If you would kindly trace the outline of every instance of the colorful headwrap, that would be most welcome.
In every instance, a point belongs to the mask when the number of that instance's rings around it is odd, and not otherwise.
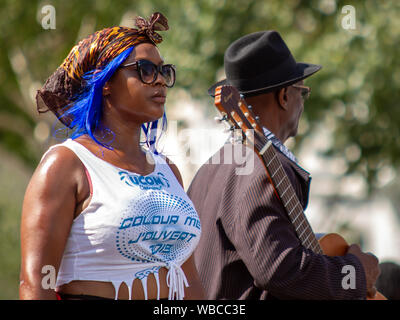
[[[137,17],[135,21],[137,28],[121,27],[110,27],[93,33],[73,47],[68,55],[60,66],[47,80],[42,88],[38,91],[36,97],[37,107],[39,114],[51,110],[63,124],[71,129],[80,125],[79,134],[87,133],[88,119],[85,124],[79,124],[76,118],[80,108],[86,103],[98,103],[99,97],[93,96],[96,90],[99,91],[107,80],[112,76],[118,66],[128,57],[134,46],[143,43],[151,43],[155,45],[162,42],[162,37],[154,31],[165,31],[169,29],[167,19],[161,13],[157,12],[152,15],[148,21],[141,17]],[[97,110],[88,110],[89,113],[100,112]],[[88,118],[94,114],[84,116]],[[151,128],[151,123],[146,125]]]

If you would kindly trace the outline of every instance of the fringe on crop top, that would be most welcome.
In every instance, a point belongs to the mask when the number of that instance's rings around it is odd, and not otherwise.
[[[115,299],[117,299],[120,285],[125,282],[129,290],[129,299],[133,298],[131,293],[134,279],[140,279],[143,286],[145,299],[147,299],[147,276],[152,273],[156,279],[158,300],[160,292],[158,270],[165,266],[168,270],[166,281],[169,288],[169,299],[184,299],[184,286],[189,286],[181,266],[192,254],[199,241],[201,230],[200,221],[192,203],[179,183],[171,169],[162,156],[151,153],[152,158],[155,162],[154,172],[144,176],[116,167],[96,156],[78,142],[68,139],[64,143],[55,146],[64,146],[72,150],[79,158],[86,168],[91,185],[92,197],[88,207],[74,219],[63,255],[56,283],[56,291],[61,285],[74,280],[86,280],[111,282],[115,289]]]

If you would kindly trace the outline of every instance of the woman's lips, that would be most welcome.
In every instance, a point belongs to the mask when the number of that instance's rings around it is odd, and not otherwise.
[[[163,105],[166,101],[166,95],[164,94],[159,93],[154,95],[153,95],[151,99],[154,101],[158,103],[163,103]]]
[[[166,99],[166,97],[164,96],[154,96],[153,95],[152,100],[158,103],[165,103]]]

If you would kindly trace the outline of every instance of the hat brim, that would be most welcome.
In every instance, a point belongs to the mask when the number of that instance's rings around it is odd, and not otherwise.
[[[320,65],[305,63],[297,63],[296,71],[291,75],[287,81],[280,82],[276,84],[251,90],[243,91],[239,89],[239,93],[247,96],[251,96],[266,93],[283,88],[289,86],[310,76],[320,70],[323,67]],[[231,85],[227,79],[224,79],[212,85],[208,90],[208,94],[212,97],[215,97],[215,89],[220,86],[225,85]]]

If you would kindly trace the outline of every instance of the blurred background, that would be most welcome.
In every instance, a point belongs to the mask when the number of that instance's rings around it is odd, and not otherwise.
[[[170,31],[162,33],[164,40],[158,47],[166,61],[177,65],[178,77],[176,86],[170,90],[166,106],[169,125],[168,133],[162,141],[162,149],[180,168],[187,189],[196,171],[224,142],[228,135],[223,124],[218,124],[212,120],[218,115],[212,99],[207,94],[207,87],[224,77],[223,62],[224,51],[231,42],[244,34],[267,29],[278,30],[297,60],[323,65],[323,69],[304,83],[312,88],[311,97],[307,101],[297,137],[288,141],[287,146],[294,151],[302,166],[312,174],[310,203],[306,213],[316,232],[339,232],[350,242],[359,242],[363,250],[373,252],[383,261],[400,262],[400,185],[399,178],[400,150],[400,2],[395,0],[338,1],[334,0],[271,0],[265,1],[229,0],[95,0],[44,1],[0,0],[0,274],[0,299],[18,299],[20,252],[19,232],[21,208],[26,186],[42,155],[49,146],[57,142],[54,138],[55,117],[51,114],[37,114],[34,98],[37,90],[62,62],[72,47],[81,39],[97,30],[114,25],[134,26],[133,19],[137,14],[147,18],[155,11],[163,12],[169,20]]]

